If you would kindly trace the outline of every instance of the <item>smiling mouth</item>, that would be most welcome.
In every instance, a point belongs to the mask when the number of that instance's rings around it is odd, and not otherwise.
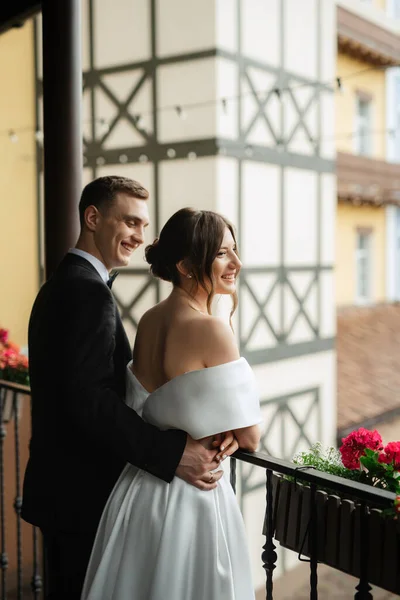
[[[131,253],[135,250],[135,247],[131,245],[121,242],[121,245],[123,248]]]
[[[236,274],[232,274],[228,275],[222,276],[222,279],[229,281],[235,281],[236,277]]]

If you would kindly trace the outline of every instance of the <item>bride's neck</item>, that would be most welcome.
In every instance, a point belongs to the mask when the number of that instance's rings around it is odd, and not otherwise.
[[[207,305],[208,296],[206,292],[201,288],[193,292],[193,284],[189,285],[175,286],[174,287],[171,293],[171,298],[175,298],[180,300],[189,306],[202,313],[208,314],[208,310]]]

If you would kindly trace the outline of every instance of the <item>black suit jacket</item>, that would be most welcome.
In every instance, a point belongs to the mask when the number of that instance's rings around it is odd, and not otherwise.
[[[131,357],[131,352],[115,302],[109,289],[93,266],[86,260],[73,254],[67,254],[51,279],[41,288],[33,307],[29,324],[29,354],[32,397],[32,436],[30,444],[30,455],[24,482],[22,516],[25,520],[44,529],[72,532],[94,531],[97,527],[102,511],[113,486],[126,463],[129,462],[168,482],[172,480],[186,443],[186,433],[179,431],[161,431],[144,421],[123,402],[125,388],[126,366]]]

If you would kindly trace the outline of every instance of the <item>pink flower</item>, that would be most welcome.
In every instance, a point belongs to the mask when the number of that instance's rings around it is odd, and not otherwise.
[[[347,468],[353,470],[360,468],[360,459],[365,453],[366,448],[376,451],[382,450],[382,439],[377,430],[371,431],[361,427],[357,430],[350,433],[347,437],[342,439],[342,445],[340,449],[343,465]]]
[[[400,442],[389,442],[384,449],[383,453],[381,453],[378,459],[380,463],[392,464],[396,470],[400,470]]]
[[[8,330],[0,328],[0,343],[5,344],[7,343],[8,339]]]

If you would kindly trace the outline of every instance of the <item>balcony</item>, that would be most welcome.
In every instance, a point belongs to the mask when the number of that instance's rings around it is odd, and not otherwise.
[[[259,453],[251,454],[239,451],[231,461],[231,483],[235,491],[237,461],[242,461],[265,471],[265,494],[266,506],[264,523],[260,523],[266,543],[260,550],[260,559],[266,574],[265,591],[261,597],[273,600],[274,571],[278,564],[276,549],[277,540],[283,547],[297,551],[300,560],[309,562],[310,577],[309,590],[311,599],[318,599],[318,564],[322,563],[342,572],[355,575],[359,581],[354,591],[357,599],[371,598],[369,582],[395,593],[400,593],[400,526],[391,518],[383,518],[381,510],[392,506],[395,496],[389,492],[306,468]],[[0,380],[0,570],[0,598],[11,600],[33,599],[40,600],[43,596],[43,577],[40,533],[21,520],[21,476],[26,461],[30,424],[30,392],[29,388]]]
[[[338,196],[339,201],[357,205],[366,204],[376,206],[380,206],[384,204],[392,204],[400,206],[400,174],[399,165],[386,162],[357,155],[340,152],[337,155],[337,174]]]

